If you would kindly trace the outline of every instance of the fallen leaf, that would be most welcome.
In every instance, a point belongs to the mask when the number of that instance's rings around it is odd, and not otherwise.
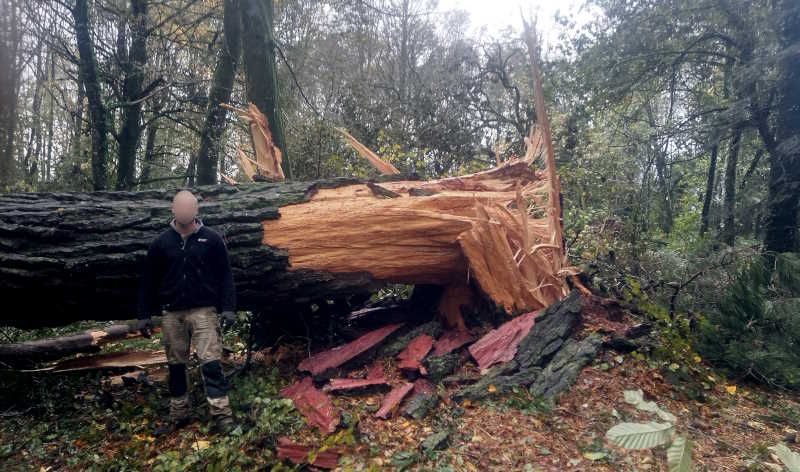
[[[193,448],[197,451],[200,451],[208,448],[210,445],[209,441],[205,440],[198,440],[193,444]]]
[[[583,457],[589,460],[593,461],[600,460],[607,457],[608,455],[607,453],[603,452],[583,452]]]

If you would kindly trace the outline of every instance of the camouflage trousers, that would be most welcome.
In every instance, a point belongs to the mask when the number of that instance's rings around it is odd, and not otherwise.
[[[219,321],[214,307],[198,307],[185,310],[173,311],[164,311],[162,325],[162,336],[169,368],[170,416],[171,420],[180,420],[189,417],[190,407],[188,392],[188,380],[186,367],[192,343],[201,364],[201,370],[207,400],[212,417],[231,417],[231,411],[227,394],[228,384],[223,372],[220,360],[222,352],[222,345]]]

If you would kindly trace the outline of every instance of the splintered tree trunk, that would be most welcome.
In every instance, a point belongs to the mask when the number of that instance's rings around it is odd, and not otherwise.
[[[208,186],[195,189],[201,200],[200,215],[205,224],[220,232],[227,240],[236,286],[239,309],[263,312],[274,306],[291,307],[371,292],[384,283],[433,284],[452,287],[470,286],[509,312],[531,311],[553,303],[567,293],[565,277],[572,273],[557,242],[547,173],[533,170],[526,160],[513,160],[495,169],[471,175],[433,181],[404,180],[401,175],[370,183],[344,178],[311,182],[256,183],[238,186]],[[173,190],[152,190],[136,192],[50,193],[16,193],[0,195],[0,297],[20,308],[0,311],[0,323],[28,327],[62,324],[85,319],[125,319],[134,317],[140,267],[149,243],[167,227]],[[459,313],[447,317],[448,324],[458,326]],[[460,302],[440,304],[458,308]]]
[[[280,113],[280,102],[278,94],[278,89],[275,50],[276,46],[272,31],[274,16],[272,1],[254,0],[241,0],[240,6],[242,25],[242,43],[245,47],[242,52],[246,79],[246,92],[248,101],[256,105],[266,116],[271,134],[275,144],[281,151],[286,162],[284,166],[287,176],[291,177],[291,167],[288,162],[282,119]]]

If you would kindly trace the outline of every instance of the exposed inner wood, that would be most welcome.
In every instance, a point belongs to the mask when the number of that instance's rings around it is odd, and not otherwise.
[[[397,283],[466,286],[473,280],[483,293],[509,313],[535,310],[549,305],[563,297],[569,291],[564,278],[576,271],[565,267],[566,261],[561,245],[560,215],[556,211],[550,178],[559,179],[553,172],[533,170],[531,161],[541,154],[531,149],[524,159],[512,159],[497,168],[470,175],[431,181],[382,181],[380,187],[398,196],[386,199],[364,183],[318,190],[309,201],[281,207],[281,218],[263,221],[264,235],[263,244],[288,249],[290,270],[309,269],[340,273],[366,273],[378,280]],[[458,305],[442,303],[441,311],[450,326],[463,329],[459,316],[452,313]],[[535,129],[529,141],[531,148],[541,144]],[[463,293],[450,289],[449,296],[463,298]]]

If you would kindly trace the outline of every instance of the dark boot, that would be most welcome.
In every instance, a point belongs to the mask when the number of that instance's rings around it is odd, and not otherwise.
[[[205,386],[210,415],[214,419],[217,432],[221,434],[229,434],[236,426],[234,422],[227,394],[228,387],[228,382],[224,375],[221,364],[218,360],[213,360],[202,365],[201,370]]]
[[[170,412],[166,422],[157,427],[153,431],[153,436],[159,436],[169,434],[182,428],[191,423],[193,419],[191,415],[190,406],[188,395],[181,397],[174,397],[170,399]]]
[[[227,435],[236,427],[229,404],[229,399],[227,395],[215,398],[208,397],[209,411],[215,423],[215,429],[220,434]]]
[[[154,429],[153,434],[157,436],[166,434],[182,428],[192,422],[190,403],[188,392],[188,380],[185,364],[171,364],[169,367],[169,375],[170,411],[166,422]]]

